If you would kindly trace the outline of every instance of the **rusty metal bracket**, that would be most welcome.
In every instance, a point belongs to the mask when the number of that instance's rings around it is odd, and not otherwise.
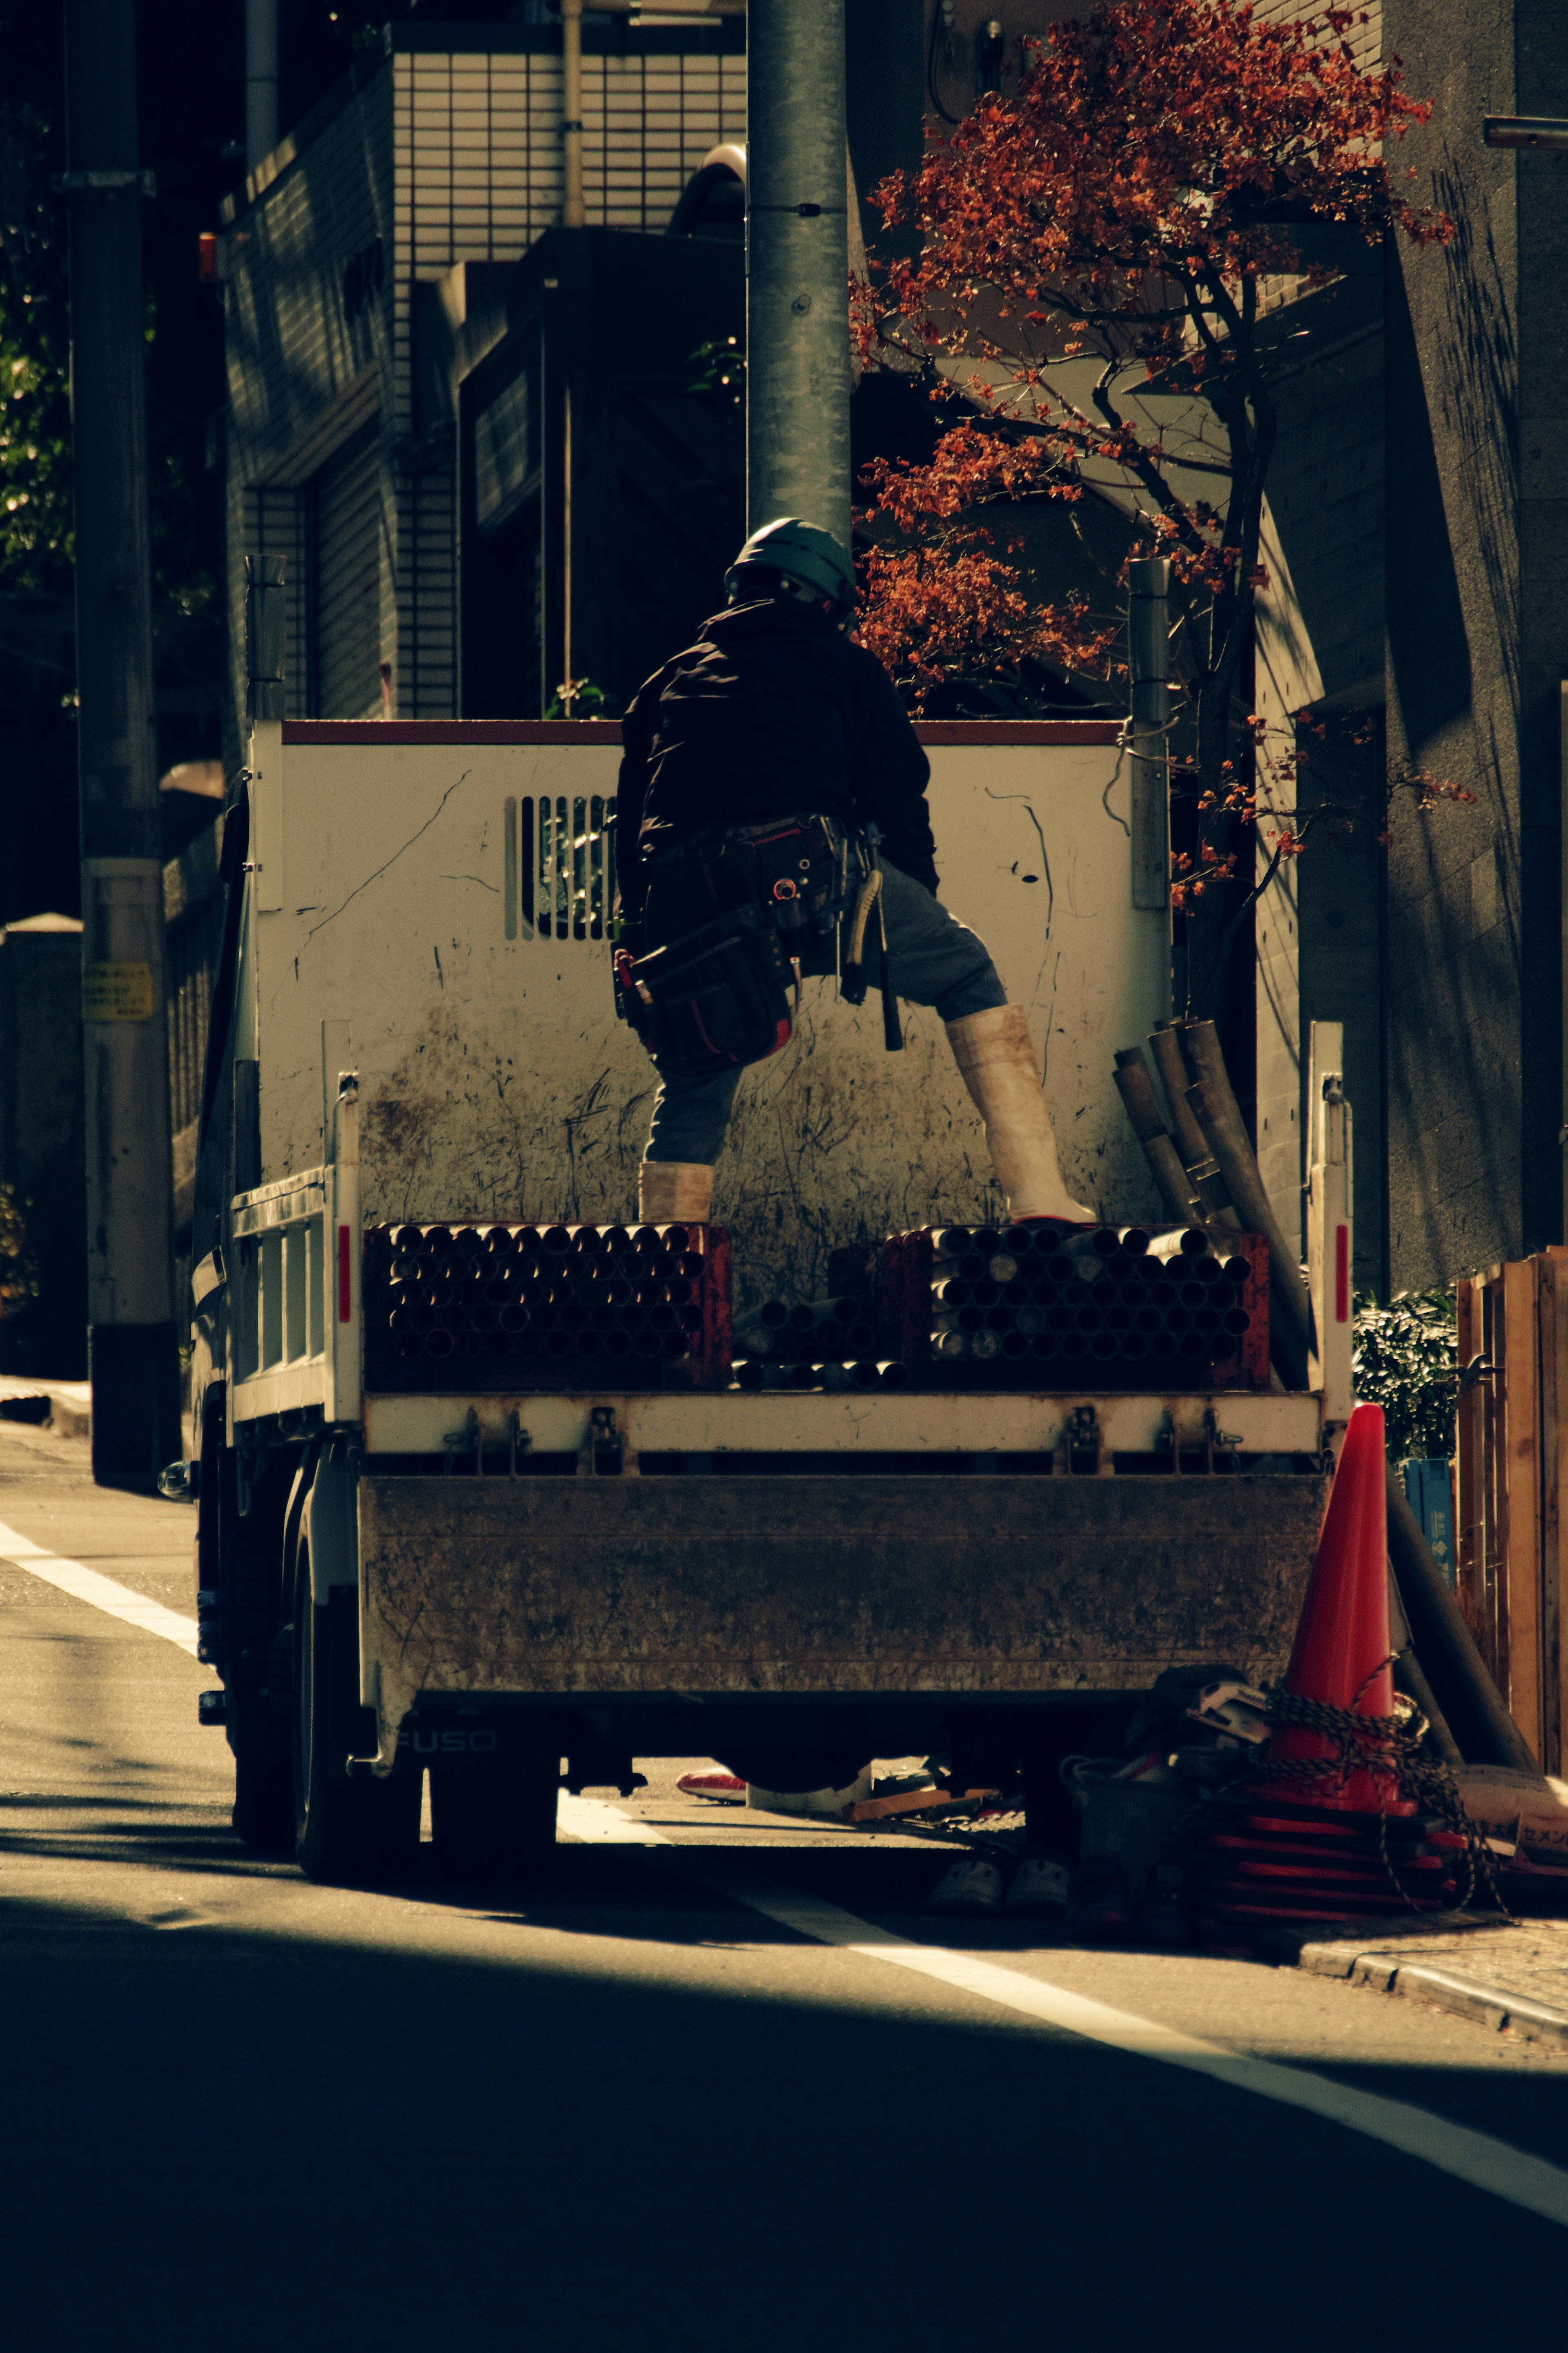
[[[623,1472],[624,1443],[616,1426],[615,1408],[597,1405],[591,1409],[588,1430],[578,1464],[579,1475],[598,1476],[617,1476]]]
[[[1172,1409],[1165,1409],[1163,1427],[1157,1434],[1157,1451],[1169,1456],[1169,1471],[1173,1476],[1214,1475],[1217,1461],[1227,1461],[1232,1472],[1237,1468],[1241,1434],[1221,1430],[1213,1406],[1205,1409],[1201,1427],[1179,1430]],[[1183,1453],[1203,1455],[1203,1471],[1196,1472],[1184,1469]]]
[[[473,1452],[476,1475],[482,1475],[482,1437],[476,1409],[470,1405],[461,1429],[445,1433],[443,1442],[446,1456],[442,1475],[450,1475],[454,1470],[458,1455],[469,1451]]]
[[[1107,1468],[1102,1433],[1093,1404],[1086,1403],[1072,1409],[1066,1419],[1057,1451],[1060,1475],[1088,1477],[1102,1475]]]

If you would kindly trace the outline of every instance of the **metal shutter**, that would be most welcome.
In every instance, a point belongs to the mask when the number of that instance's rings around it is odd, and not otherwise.
[[[313,485],[313,614],[315,715],[334,720],[380,716],[382,706],[379,670],[381,656],[383,517],[379,432],[374,422],[363,429],[316,477]]]

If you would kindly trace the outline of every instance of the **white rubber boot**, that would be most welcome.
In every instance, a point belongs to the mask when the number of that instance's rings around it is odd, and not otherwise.
[[[710,1165],[644,1161],[638,1171],[638,1219],[643,1225],[683,1224],[706,1224],[710,1218],[714,1171]]]
[[[1007,1004],[946,1024],[946,1032],[965,1085],[983,1118],[993,1163],[1014,1219],[1053,1218],[1079,1222],[1093,1221],[1095,1211],[1069,1198],[1061,1176],[1051,1119],[1023,1008]]]

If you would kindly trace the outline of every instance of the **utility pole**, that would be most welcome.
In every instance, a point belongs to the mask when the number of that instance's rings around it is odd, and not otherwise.
[[[562,125],[563,181],[563,226],[569,228],[584,227],[585,219],[582,164],[582,22],[583,0],[561,0],[563,32],[563,113]]]
[[[246,165],[247,174],[255,172],[262,159],[277,146],[279,135],[279,30],[278,0],[246,0]]]
[[[89,1331],[94,1478],[102,1484],[152,1489],[159,1468],[182,1452],[172,1271],[172,1203],[160,807],[155,769],[144,388],[141,204],[153,184],[138,168],[134,0],[66,0],[65,25],[71,356],[88,1213]]]
[[[749,0],[747,14],[748,134],[747,181],[747,530],[791,514],[826,529],[847,549],[850,543],[848,277],[845,74],[845,0]]]

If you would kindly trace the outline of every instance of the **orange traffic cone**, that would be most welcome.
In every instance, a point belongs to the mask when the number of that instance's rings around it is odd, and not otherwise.
[[[1394,1699],[1389,1625],[1384,1429],[1382,1408],[1362,1403],[1352,1410],[1285,1681],[1285,1692],[1371,1717],[1391,1715]],[[1415,1806],[1400,1797],[1396,1777],[1384,1766],[1355,1767],[1336,1774],[1269,1775],[1268,1766],[1333,1758],[1340,1744],[1305,1726],[1287,1725],[1273,1734],[1262,1787],[1313,1804],[1348,1811],[1410,1815]]]
[[[1198,1925],[1209,1934],[1251,1933],[1289,1920],[1339,1920],[1438,1907],[1451,1894],[1448,1860],[1426,1842],[1434,1823],[1405,1799],[1370,1725],[1366,1764],[1342,1762],[1342,1742],[1307,1725],[1285,1725],[1274,1734],[1258,1778],[1238,1784],[1206,1806],[1192,1860]],[[1352,1412],[1331,1494],[1285,1683],[1286,1693],[1369,1718],[1393,1714],[1388,1603],[1384,1419],[1380,1408],[1363,1404]],[[1321,1762],[1334,1766],[1330,1771],[1279,1770]]]

